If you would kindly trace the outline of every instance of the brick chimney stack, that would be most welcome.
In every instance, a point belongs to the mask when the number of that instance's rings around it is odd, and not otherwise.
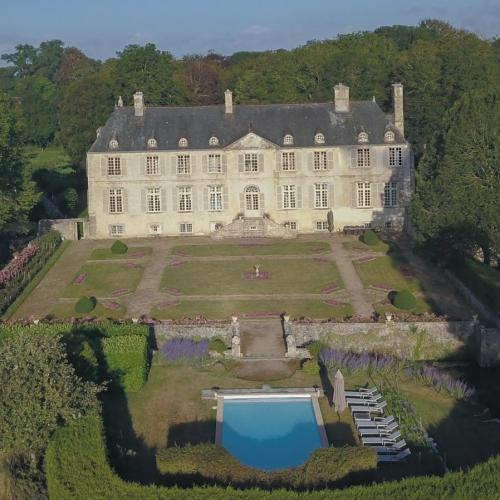
[[[399,83],[392,84],[393,96],[394,123],[394,125],[399,132],[404,138],[404,121],[403,98],[403,84]]]
[[[349,87],[342,84],[343,83],[338,83],[334,88],[334,98],[335,112],[341,113],[342,112],[350,112],[349,95]]]
[[[228,89],[224,92],[225,98],[225,113],[228,114],[232,114],[233,112],[233,104],[232,93],[233,92]]]
[[[143,93],[138,91],[139,92],[134,93],[134,112],[135,116],[140,117],[144,116],[144,98]]]

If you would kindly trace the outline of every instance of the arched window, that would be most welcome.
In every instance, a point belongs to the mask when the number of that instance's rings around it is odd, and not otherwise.
[[[393,131],[387,131],[384,136],[385,142],[394,142],[395,138],[395,135]]]
[[[115,139],[111,139],[109,143],[110,150],[111,149],[118,149],[119,145],[118,141]]]
[[[286,145],[293,145],[294,141],[293,136],[290,134],[286,134],[283,139],[283,144]]]
[[[219,139],[215,136],[211,136],[209,140],[209,145],[212,146],[218,146],[219,144]]]
[[[250,185],[245,188],[245,208],[247,212],[254,212],[259,210],[260,204],[260,199],[259,188],[254,185]]]
[[[184,148],[188,147],[188,140],[185,138],[180,138],[178,143],[179,147]]]
[[[148,147],[151,148],[156,148],[157,146],[157,142],[155,138],[150,138],[148,141]]]
[[[325,142],[325,138],[323,133],[316,133],[314,137],[314,140],[315,144],[324,144]]]
[[[358,136],[358,142],[361,143],[367,143],[368,141],[368,134],[365,132],[360,132]]]

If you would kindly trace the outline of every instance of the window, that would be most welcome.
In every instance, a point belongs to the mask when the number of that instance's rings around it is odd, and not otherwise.
[[[393,131],[387,131],[384,136],[385,143],[386,142],[394,142],[395,138],[395,135]]]
[[[314,163],[313,161],[314,170],[326,170],[327,168],[327,155],[326,151],[315,151],[314,154]]]
[[[188,233],[192,233],[193,231],[193,227],[192,223],[180,223],[179,227],[179,231],[181,234]]]
[[[186,174],[190,174],[191,172],[190,157],[189,155],[178,155],[177,158],[177,174],[179,175]]]
[[[159,160],[158,156],[147,156],[146,159],[146,175],[158,175],[159,173]]]
[[[282,170],[285,171],[294,171],[295,169],[295,153],[293,152],[283,152],[282,155]]]
[[[325,140],[325,138],[323,133],[316,133],[314,137],[314,142],[317,144],[324,144]]]
[[[370,167],[370,149],[368,148],[358,148],[357,151],[357,167]]]
[[[248,153],[244,155],[244,171],[247,172],[258,172],[258,155],[255,153]]]
[[[368,134],[365,132],[360,132],[358,136],[358,142],[363,143],[367,143],[369,138],[368,139]]]
[[[108,157],[107,164],[107,174],[110,176],[117,175],[121,175],[121,161],[119,157]]]
[[[397,207],[397,183],[393,181],[389,181],[391,182],[386,183],[384,187],[384,207]]]
[[[402,166],[402,148],[400,147],[389,147],[389,166],[391,167],[398,166]]]
[[[150,138],[147,144],[149,148],[155,148],[157,147],[157,143],[156,139],[152,138]]]
[[[146,200],[147,212],[160,212],[161,210],[160,188],[147,188]]]
[[[286,145],[293,145],[294,141],[293,136],[290,134],[286,134],[283,139],[283,144]]]
[[[123,213],[123,189],[119,188],[114,189],[109,189],[109,213]]]
[[[113,236],[120,236],[124,234],[125,232],[125,226],[122,224],[114,224],[110,226],[110,235]]]
[[[358,182],[357,185],[357,207],[371,207],[371,184],[368,182]]]
[[[211,146],[215,146],[219,145],[219,139],[217,137],[213,136],[209,138],[209,145]]]
[[[222,190],[222,186],[209,186],[209,207],[210,211],[223,211]]]
[[[158,223],[154,223],[149,225],[149,233],[152,234],[161,234],[161,225]]]
[[[250,186],[245,189],[245,204],[246,210],[254,211],[259,210],[259,189],[255,186]]]
[[[316,183],[314,186],[314,208],[328,208],[328,187],[327,183]]]
[[[183,186],[178,188],[178,210],[181,212],[188,212],[192,211],[192,191],[191,187],[187,187]]]
[[[296,208],[296,185],[283,185],[282,188],[282,209],[292,209]]]
[[[118,141],[115,139],[111,139],[109,143],[109,148],[112,149],[118,149],[119,145]]]
[[[298,223],[295,221],[287,221],[282,225],[287,228],[291,230],[296,231],[298,230]]]
[[[219,154],[209,154],[208,157],[208,173],[222,173],[222,166],[221,155]]]
[[[328,231],[328,221],[317,221],[316,224],[316,230],[319,231]]]
[[[188,140],[185,138],[180,138],[178,143],[179,147],[184,148],[188,147]]]

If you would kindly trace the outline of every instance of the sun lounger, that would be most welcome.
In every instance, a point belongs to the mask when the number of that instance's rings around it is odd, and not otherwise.
[[[374,435],[380,435],[389,434],[397,430],[398,426],[397,422],[393,422],[385,427],[379,428],[381,427],[370,427],[366,428],[362,427],[358,427],[358,431],[361,436]]]
[[[377,455],[378,462],[395,462],[403,460],[412,454],[409,448],[407,448],[396,454],[381,454]]]
[[[377,404],[380,400],[384,399],[382,395],[376,395],[378,396],[367,398],[346,398],[346,402],[349,404],[367,405],[372,404]]]
[[[407,446],[406,441],[402,439],[396,443],[392,443],[388,442],[384,443],[382,446],[378,446],[376,450],[378,455],[379,454],[394,454],[398,453],[404,448]]]
[[[378,413],[383,413],[383,409],[387,406],[387,403],[388,402],[384,401],[374,406],[367,405],[363,406],[352,406],[351,408],[351,412],[360,412],[365,413],[369,412]]]
[[[393,416],[370,418],[367,419],[363,418],[358,419],[356,415],[360,415],[355,413],[354,418],[357,428],[384,428],[391,424],[395,421]]]
[[[396,440],[401,437],[400,431],[397,431],[388,435],[372,437],[362,437],[361,440],[363,445],[385,445],[388,443],[395,443]]]
[[[359,390],[355,391],[345,391],[345,396],[348,397],[365,398],[373,396],[374,394],[378,392],[378,390],[375,386],[371,388],[360,388]]]

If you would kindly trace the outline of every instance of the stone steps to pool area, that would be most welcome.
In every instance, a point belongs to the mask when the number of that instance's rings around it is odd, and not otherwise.
[[[242,354],[243,358],[248,358],[273,360],[277,359],[284,360],[286,351],[282,322],[280,318],[270,318],[268,319],[262,319],[240,320],[240,333]]]

